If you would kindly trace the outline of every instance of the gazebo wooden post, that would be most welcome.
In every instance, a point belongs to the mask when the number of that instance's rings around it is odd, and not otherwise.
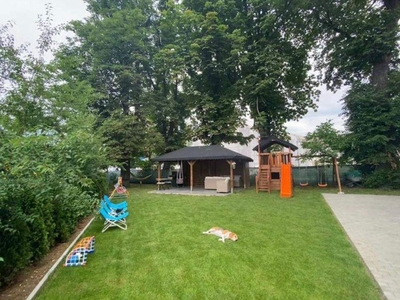
[[[231,193],[233,193],[234,186],[234,182],[233,167],[234,161],[230,160],[228,161],[227,161],[230,166],[230,179]]]
[[[248,178],[249,170],[248,163],[245,162],[241,163],[243,164],[243,168],[242,172],[243,180],[244,189],[245,189],[249,186],[251,185],[248,182]]]
[[[157,185],[158,191],[160,188],[160,184],[159,184],[161,180],[161,163],[159,162],[157,166],[158,172]]]
[[[193,190],[193,167],[196,162],[197,161],[188,161],[188,162],[190,166],[190,188],[192,192]]]

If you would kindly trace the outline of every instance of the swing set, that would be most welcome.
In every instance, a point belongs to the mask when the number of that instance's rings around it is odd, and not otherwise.
[[[326,166],[324,162],[322,165],[317,165],[317,172],[318,180],[317,178],[318,187],[323,188],[328,187],[327,180]],[[299,184],[301,187],[305,187],[309,185],[308,175],[308,167],[307,163],[303,169],[300,165],[300,159],[299,161],[300,156],[297,156],[298,165],[299,173],[300,181],[299,179]]]
[[[316,164],[317,172],[317,181],[318,187],[323,188],[328,187],[327,172],[327,166],[325,162],[321,164]],[[299,177],[300,177],[299,184],[301,187],[305,187],[309,185],[308,177],[309,175],[307,163],[303,169],[300,165],[300,158],[303,162],[307,159],[298,155],[293,157],[297,159],[298,163]],[[338,163],[336,158],[332,156],[332,165],[334,169],[334,175],[332,175],[336,180],[339,190],[339,194],[344,194],[342,191]]]

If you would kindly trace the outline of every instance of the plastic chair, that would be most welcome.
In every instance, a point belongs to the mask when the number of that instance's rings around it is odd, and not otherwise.
[[[117,216],[121,214],[126,212],[127,210],[127,206],[125,207],[114,209],[109,206],[106,201],[102,200],[101,199],[100,206],[100,207],[104,208],[110,215]]]
[[[127,212],[117,216],[113,216],[111,215],[102,207],[99,212],[103,217],[105,220],[104,226],[101,232],[105,232],[108,228],[113,227],[118,227],[123,230],[127,230],[126,217],[130,214]]]
[[[128,205],[126,201],[118,202],[120,203],[115,203],[111,202],[110,198],[106,195],[104,195],[103,199],[110,208],[114,210],[127,208]]]

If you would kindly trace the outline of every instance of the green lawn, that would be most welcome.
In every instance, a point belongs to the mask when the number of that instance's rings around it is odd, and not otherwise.
[[[130,189],[131,196],[129,204],[128,231],[123,231],[117,228],[112,228],[101,234],[102,220],[99,216],[83,236],[96,236],[95,253],[89,255],[87,267],[59,267],[40,293],[39,299],[259,299],[382,299],[377,287],[320,194],[321,190],[312,189],[296,190],[293,199],[280,199],[278,193],[266,194],[248,190],[225,197],[209,197],[148,194],[153,186]],[[214,236],[201,234],[212,226],[221,226],[239,234],[239,241],[222,243]]]

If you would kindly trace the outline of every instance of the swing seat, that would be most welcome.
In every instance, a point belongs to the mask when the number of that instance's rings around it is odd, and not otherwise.
[[[318,186],[322,188],[324,188],[328,186],[325,182],[325,184],[318,183]]]
[[[303,183],[298,184],[303,187],[307,186],[310,184],[307,182]]]

